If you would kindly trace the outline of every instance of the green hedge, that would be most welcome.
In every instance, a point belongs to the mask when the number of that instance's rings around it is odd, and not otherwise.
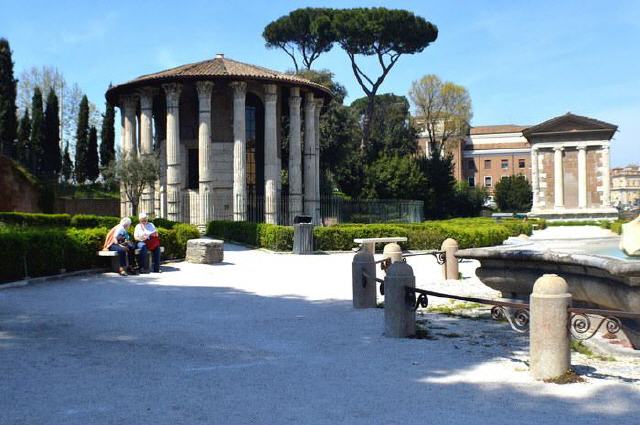
[[[33,213],[11,212],[0,212],[0,222],[10,225],[14,225],[36,227],[59,227],[70,226],[71,218],[70,214],[47,214]]]
[[[0,270],[0,282],[5,282],[21,279],[26,276],[35,277],[60,273],[62,269],[72,271],[107,266],[107,259],[96,256],[96,251],[101,250],[108,230],[107,226],[89,229],[67,228],[24,228],[0,228],[0,256],[3,262],[3,266]],[[198,229],[194,225],[182,224],[176,224],[172,229],[158,228],[161,240],[161,245],[166,248],[162,258],[184,258],[186,251],[186,244],[188,239],[196,238],[200,236]]]
[[[211,221],[207,227],[207,235],[228,241],[232,241],[253,246],[266,248],[277,251],[289,251],[293,249],[293,228],[289,226],[281,226],[262,223],[239,222],[227,221]]]
[[[106,216],[89,215],[83,214],[77,214],[79,215],[74,215],[71,219],[70,225],[77,228],[86,228],[105,227],[110,228],[118,224],[120,220],[120,217]]]
[[[444,220],[413,224],[348,224],[314,228],[315,249],[323,251],[340,251],[349,250],[357,245],[352,240],[356,238],[403,236],[408,238],[407,243],[402,243],[404,249],[439,249],[443,240],[450,237],[457,240],[461,248],[498,245],[510,236],[532,233],[533,223],[521,220],[503,220],[497,223],[491,219],[482,218]],[[226,240],[279,251],[291,251],[293,243],[293,227],[243,222],[213,221],[208,224],[206,235]]]

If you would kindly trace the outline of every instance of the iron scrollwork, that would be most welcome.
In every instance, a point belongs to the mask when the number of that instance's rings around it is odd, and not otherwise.
[[[513,309],[499,305],[494,305],[491,310],[491,317],[495,320],[507,320],[509,323],[512,329],[518,332],[523,333],[527,332],[530,319],[530,315],[528,310],[523,308]]]
[[[441,265],[445,264],[446,260],[446,253],[443,251],[439,251],[441,252],[436,252],[434,255],[438,264]]]
[[[621,320],[613,316],[602,316],[595,328],[592,325],[591,317],[586,313],[581,312],[571,313],[570,324],[570,330],[572,337],[578,340],[586,340],[592,338],[602,327],[604,325],[607,331],[611,334],[616,334],[621,330],[622,326]]]

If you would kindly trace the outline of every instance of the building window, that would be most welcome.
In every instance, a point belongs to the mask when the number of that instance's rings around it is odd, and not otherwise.
[[[467,166],[469,170],[475,170],[475,164],[474,160],[469,160]]]
[[[502,159],[501,162],[501,168],[504,169],[508,169],[509,167],[508,159]]]
[[[472,175],[472,177],[468,177],[468,183],[469,187],[475,187],[475,179]]]
[[[525,159],[519,159],[518,162],[518,167],[522,169],[523,168],[525,168],[526,164],[526,163]]]
[[[199,185],[199,156],[198,149],[188,149],[188,189],[198,189]]]
[[[492,187],[492,177],[490,176],[485,176],[484,179],[484,186],[487,187]]]
[[[491,169],[491,160],[484,160],[484,169]]]

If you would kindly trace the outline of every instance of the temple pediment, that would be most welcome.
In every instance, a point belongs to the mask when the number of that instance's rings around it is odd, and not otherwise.
[[[523,130],[525,137],[548,135],[564,133],[570,133],[601,132],[606,134],[609,140],[617,130],[617,126],[612,124],[588,117],[576,115],[571,113],[567,113]]]

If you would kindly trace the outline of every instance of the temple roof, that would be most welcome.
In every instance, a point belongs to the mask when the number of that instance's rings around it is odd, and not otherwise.
[[[156,85],[170,82],[211,80],[209,81],[224,80],[254,80],[292,85],[308,88],[325,97],[331,96],[330,90],[326,87],[295,75],[288,74],[226,58],[222,54],[218,54],[215,58],[195,63],[187,64],[150,74],[143,75],[124,83],[110,87],[106,94],[107,100],[114,100],[117,95],[126,93],[130,90],[150,85]]]
[[[507,124],[503,125],[497,125],[479,126],[475,126],[470,128],[470,134],[473,135],[500,134],[501,133],[518,133],[523,131],[527,126],[516,125],[512,124]]]
[[[577,115],[567,112],[566,114],[553,118],[536,125],[522,130],[525,136],[561,133],[582,132],[606,132],[610,134],[609,138],[613,136],[618,127],[615,125],[589,117]]]

